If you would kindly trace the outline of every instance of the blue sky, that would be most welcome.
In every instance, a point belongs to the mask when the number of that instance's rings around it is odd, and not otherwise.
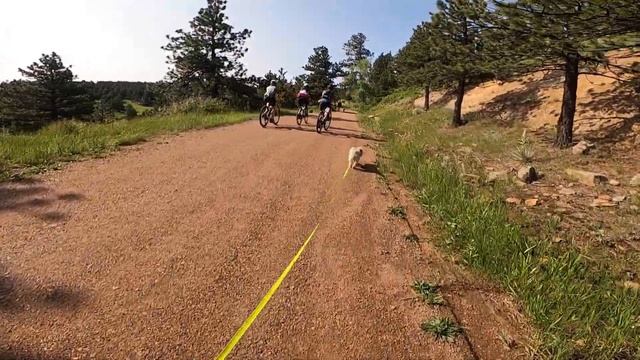
[[[41,53],[55,51],[61,55],[66,64],[72,64],[75,72],[81,80],[125,80],[158,81],[166,74],[165,53],[159,48],[166,43],[165,36],[180,28],[186,28],[189,21],[206,2],[202,0],[65,0],[61,1],[41,0],[0,0],[0,81],[19,77],[17,68],[26,66],[38,58]],[[302,67],[316,46],[326,45],[335,61],[343,57],[342,45],[352,33],[363,32],[369,39],[368,47],[377,54],[390,51],[394,52],[404,45],[416,25],[426,19],[435,6],[435,0],[328,0],[322,1],[294,0],[230,0],[228,7],[230,22],[238,29],[246,27],[254,31],[248,45],[249,51],[244,60],[250,74],[262,75],[271,69],[285,68],[290,78],[303,72]]]

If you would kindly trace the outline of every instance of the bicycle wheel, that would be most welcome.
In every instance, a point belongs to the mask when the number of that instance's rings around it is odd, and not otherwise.
[[[324,126],[324,114],[322,111],[318,116],[316,125],[316,129],[317,133],[321,134],[322,131]]]
[[[332,114],[330,114],[326,119],[324,122],[324,126],[323,126],[325,131],[328,131],[330,127],[332,120]]]
[[[280,109],[278,105],[277,107],[275,107],[273,111],[276,113],[273,116],[273,124],[277,126],[280,120],[281,115],[280,113]]]
[[[304,113],[303,108],[299,108],[296,118],[297,125],[300,126],[301,126],[304,117]]]
[[[269,121],[268,110],[267,106],[265,104],[261,110],[260,114],[260,118],[259,120],[260,124],[263,128],[267,127]]]

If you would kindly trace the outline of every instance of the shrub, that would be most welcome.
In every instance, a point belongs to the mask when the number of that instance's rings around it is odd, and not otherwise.
[[[125,117],[128,119],[132,119],[138,116],[138,113],[131,103],[127,103],[125,107]]]

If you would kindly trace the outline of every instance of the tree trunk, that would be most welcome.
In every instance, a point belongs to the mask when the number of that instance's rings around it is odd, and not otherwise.
[[[578,54],[571,54],[566,57],[564,91],[561,111],[557,125],[557,131],[555,143],[557,147],[565,148],[572,145],[573,137],[573,126],[576,109],[577,90],[579,73],[579,65],[580,59]]]
[[[427,111],[430,109],[430,87],[428,84],[425,88],[425,97],[424,106],[424,110]]]
[[[466,77],[462,76],[459,80],[456,92],[456,98],[454,112],[452,122],[452,126],[457,127],[465,124],[464,123],[462,117],[462,105],[465,93]]]

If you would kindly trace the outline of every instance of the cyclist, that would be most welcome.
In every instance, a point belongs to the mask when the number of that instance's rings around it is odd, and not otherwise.
[[[299,107],[304,107],[305,113],[307,112],[308,106],[310,102],[309,86],[305,83],[302,88],[297,95],[296,100]]]
[[[265,107],[269,108],[264,110],[271,120],[268,121],[273,122],[272,115],[277,102],[277,87],[276,89],[277,82],[274,80],[272,80],[266,90],[264,97]]]
[[[324,112],[326,108],[330,108],[331,109],[333,98],[333,90],[335,86],[332,84],[330,85],[329,85],[327,89],[323,91],[321,99],[319,100],[320,108],[320,112]]]
[[[270,86],[268,86],[264,95],[264,102],[272,107],[275,107],[277,98],[276,99],[277,89],[276,87],[277,83],[274,79],[270,82]]]

